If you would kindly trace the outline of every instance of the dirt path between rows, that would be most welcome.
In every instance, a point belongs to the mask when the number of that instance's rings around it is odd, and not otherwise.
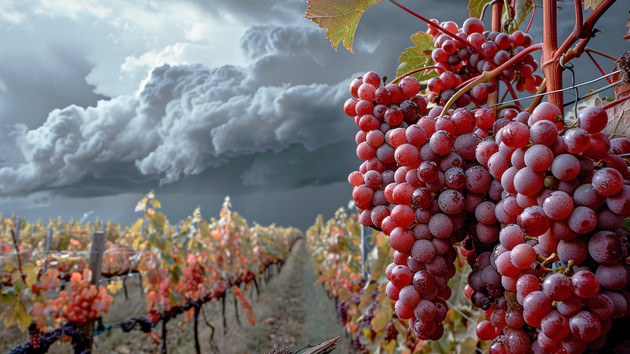
[[[341,336],[336,353],[348,353],[350,346],[349,341],[345,336],[343,327],[337,319],[333,301],[328,298],[322,286],[314,284],[317,278],[311,265],[309,255],[306,249],[305,243],[302,239],[295,245],[292,256],[287,260],[280,273],[271,280],[264,288],[259,299],[254,300],[254,307],[257,317],[256,326],[244,325],[237,329],[230,327],[227,337],[222,337],[217,341],[220,353],[265,353],[272,349],[288,347],[295,351],[310,344],[317,344],[337,336]]]

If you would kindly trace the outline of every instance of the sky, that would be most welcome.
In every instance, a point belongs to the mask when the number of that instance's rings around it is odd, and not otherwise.
[[[308,228],[320,213],[329,218],[339,206],[347,206],[352,196],[347,174],[358,168],[354,139],[356,125],[342,111],[343,102],[349,97],[349,81],[369,70],[394,78],[398,55],[411,44],[408,36],[427,27],[386,1],[366,11],[356,32],[353,55],[343,48],[333,51],[322,29],[303,17],[306,7],[305,0],[170,0],[154,1],[96,0],[7,0],[0,4],[0,212],[33,219],[55,217],[93,220],[98,217],[128,224],[142,215],[134,213],[135,203],[153,189],[171,223],[179,221],[200,205],[204,217],[216,216],[224,197],[229,194],[234,208],[251,222]],[[598,27],[603,31],[590,45],[616,56],[630,48],[620,37],[626,32],[629,5],[619,0]],[[461,22],[468,16],[462,0],[440,0],[440,6],[420,6],[430,0],[405,3],[428,17]],[[559,31],[566,36],[573,27],[573,7],[565,4],[559,15]],[[574,63],[578,70],[578,83],[598,76],[589,61],[581,57]],[[538,15],[530,33],[540,39],[542,17]],[[612,69],[612,61],[601,60],[606,71]]]

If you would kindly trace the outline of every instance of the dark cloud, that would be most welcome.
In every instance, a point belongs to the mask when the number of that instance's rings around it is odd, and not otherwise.
[[[93,93],[93,88],[85,82],[85,76],[90,72],[92,65],[85,57],[85,53],[80,48],[76,48],[65,45],[53,45],[46,48],[38,48],[39,53],[34,51],[26,55],[8,50],[0,56],[0,130],[5,130],[7,125],[19,123],[23,123],[30,128],[40,125],[49,112],[54,109],[63,108],[73,104],[84,106],[94,105],[98,100],[106,97]]]
[[[186,176],[200,175],[206,170],[226,176],[227,185],[234,187],[233,181],[254,188],[289,189],[309,184],[326,184],[341,180],[349,171],[337,167],[350,161],[335,159],[342,145],[352,155],[352,120],[344,116],[340,107],[347,96],[347,77],[338,82],[329,83],[284,81],[294,75],[322,70],[330,63],[334,53],[324,51],[318,56],[308,55],[310,50],[327,45],[313,28],[264,26],[252,28],[242,39],[242,46],[252,62],[248,67],[225,66],[217,68],[208,68],[201,65],[179,66],[165,65],[154,70],[150,79],[138,95],[121,96],[108,100],[102,100],[94,107],[82,108],[75,105],[52,111],[42,126],[30,130],[24,125],[16,125],[12,133],[23,156],[24,162],[0,167],[0,186],[2,194],[27,193],[39,190],[54,190],[59,193],[93,195],[120,192],[149,184],[171,184]],[[271,67],[284,68],[285,76],[275,75]],[[323,168],[319,157],[329,160],[329,168]],[[223,166],[229,163],[233,166],[228,169]]]

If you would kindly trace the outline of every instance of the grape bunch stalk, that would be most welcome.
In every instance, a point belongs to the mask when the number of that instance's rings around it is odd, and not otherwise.
[[[495,110],[486,107],[446,109],[433,99],[444,94],[443,76],[462,82],[463,69],[471,65],[453,60],[437,67],[443,73],[427,82],[426,91],[416,78],[407,75],[397,84],[385,84],[375,72],[368,72],[352,81],[350,88],[351,97],[344,104],[344,112],[353,118],[359,129],[356,135],[357,155],[364,162],[348,176],[362,224],[385,232],[394,251],[393,261],[387,268],[387,296],[393,301],[396,317],[407,321],[416,338],[436,340],[442,337],[448,307],[446,302],[453,294],[447,283],[457,270],[453,263],[460,252],[471,267],[464,293],[485,316],[477,325],[477,336],[482,340],[491,340],[490,353],[578,353],[603,347],[614,320],[630,316],[630,268],[628,254],[628,238],[622,224],[630,215],[630,174],[627,160],[619,155],[630,153],[630,141],[625,138],[610,138],[602,132],[609,119],[605,109],[593,106],[582,109],[574,122],[564,121],[560,108],[549,102],[539,103],[531,112],[513,108]],[[524,80],[529,92],[538,90],[538,80],[529,75],[535,61],[527,57],[515,67],[516,80]],[[454,23],[446,22],[440,25],[462,35],[483,34],[478,22],[470,20],[459,30]],[[450,42],[435,40],[439,50],[434,58],[450,52]],[[510,36],[508,49],[524,42],[516,41]],[[502,42],[504,37],[496,34],[491,43]],[[473,94],[472,99],[481,105],[483,100]]]
[[[430,79],[427,83],[429,101],[444,105],[464,83],[505,63],[511,58],[532,45],[532,37],[518,30],[510,34],[494,31],[485,31],[484,23],[480,19],[474,18],[468,18],[460,28],[454,21],[445,21],[436,26],[430,26],[428,32],[433,38],[434,49],[431,54],[433,60],[436,64],[435,71],[440,75]],[[533,74],[538,68],[538,64],[531,54],[527,54],[522,60],[502,71],[500,77],[507,82],[515,84],[517,91],[535,93],[543,80],[542,76]],[[472,102],[478,106],[485,104],[488,100],[489,95],[497,92],[498,86],[496,80],[474,86],[470,93],[465,93],[457,99],[454,105],[458,107],[466,107]],[[431,22],[437,25],[438,21],[432,18]]]

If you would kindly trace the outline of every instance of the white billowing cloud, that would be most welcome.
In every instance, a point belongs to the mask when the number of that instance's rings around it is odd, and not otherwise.
[[[3,1],[4,2],[0,2],[0,21],[8,23],[12,25],[18,24],[24,21],[26,17],[23,12],[15,8],[15,3],[8,1],[7,2]]]
[[[82,16],[94,17],[98,19],[104,19],[112,15],[112,10],[101,1],[97,0],[83,0],[79,1],[73,0],[39,0],[39,3],[34,6],[33,12],[36,14],[40,14],[52,17],[68,17],[73,19],[77,19]]]
[[[82,77],[82,84],[89,83],[95,93],[111,97],[132,93],[137,90],[139,83],[149,75],[153,68],[164,64],[175,65],[198,63],[213,67],[229,64],[239,65],[244,63],[237,40],[252,24],[241,21],[237,14],[226,16],[213,16],[210,8],[206,9],[193,1],[139,1],[117,0],[0,0],[0,29],[5,33],[0,38],[0,46],[4,49],[0,56],[0,61],[8,57],[24,56],[37,66],[45,64],[51,47],[64,45],[76,49],[81,47],[82,55],[74,61],[90,61],[92,71]],[[154,61],[155,66],[136,65],[148,60]]]
[[[199,64],[174,66],[166,65],[154,69],[149,79],[138,94],[124,95],[108,100],[102,100],[94,107],[82,108],[74,105],[52,111],[42,126],[31,129],[22,124],[15,125],[12,132],[24,162],[0,165],[0,194],[25,193],[43,189],[62,188],[79,183],[85,177],[97,177],[106,165],[110,175],[115,174],[116,166],[134,164],[141,174],[160,177],[162,183],[172,183],[184,175],[198,174],[210,167],[219,166],[239,157],[286,150],[292,146],[302,146],[305,151],[313,151],[347,139],[352,124],[339,108],[347,97],[347,77],[335,83],[290,83],[272,79],[257,71],[263,61],[275,67],[282,66],[290,73],[314,67],[331,60],[323,55],[310,61],[294,62],[295,57],[306,58],[305,50],[319,44],[301,43],[299,39],[308,39],[319,30],[296,27],[280,29],[270,26],[254,28],[255,39],[265,50],[259,49],[255,55],[248,54],[252,64],[244,68],[230,65],[211,68]],[[273,182],[259,175],[243,176],[244,182],[251,185]],[[251,173],[260,170],[259,166],[252,166]],[[255,40],[247,34],[243,41]],[[128,172],[121,167],[121,174]]]

